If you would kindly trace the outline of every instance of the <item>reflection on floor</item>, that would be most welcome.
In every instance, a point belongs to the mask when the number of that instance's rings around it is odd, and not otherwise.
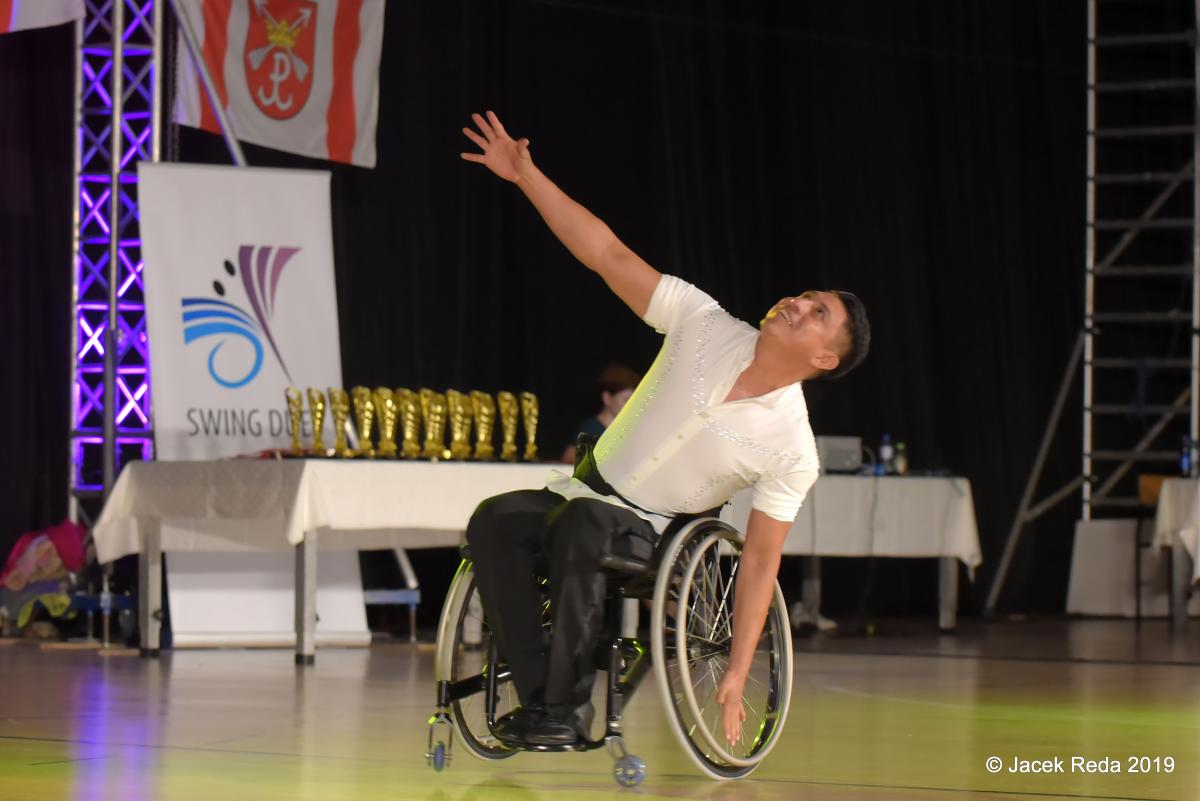
[[[835,632],[810,636],[795,636],[797,650],[815,653],[898,655],[1079,661],[1200,664],[1200,621],[1191,621],[1183,634],[1173,634],[1169,620],[1144,618],[1140,623],[1119,619],[1078,619],[1060,618],[985,622],[975,619],[960,619],[958,629],[951,635],[942,635],[930,619],[886,619],[860,622],[850,618],[840,618]]]
[[[647,781],[635,790],[619,789],[610,776],[612,761],[603,751],[586,754],[522,754],[500,763],[483,763],[461,751],[442,774],[425,766],[426,720],[432,709],[432,650],[390,643],[365,650],[321,650],[314,668],[295,668],[289,651],[178,651],[155,661],[83,651],[44,651],[25,643],[0,648],[0,798],[10,801],[61,799],[128,801],[230,801],[408,799],[451,801],[687,798],[758,801],[777,799],[1070,798],[1194,799],[1200,790],[1200,672],[1196,631],[1172,639],[1162,621],[1143,625],[1115,622],[967,624],[956,638],[914,628],[880,626],[875,637],[799,638],[794,698],[784,738],[757,773],[737,783],[716,783],[702,777],[680,752],[660,710],[653,683],[647,683],[628,711],[629,748],[648,762]],[[1052,772],[1057,758],[1062,772],[1010,773],[1014,760],[1043,760]],[[1092,761],[1094,773],[1072,768],[1073,756]],[[988,757],[999,758],[1000,772],[988,772]]]

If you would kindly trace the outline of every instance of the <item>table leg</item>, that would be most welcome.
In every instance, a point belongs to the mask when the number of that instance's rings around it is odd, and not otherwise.
[[[296,547],[295,604],[295,626],[296,640],[295,663],[299,665],[313,665],[315,661],[315,628],[317,613],[316,609],[318,534],[314,531],[305,532],[305,537]]]
[[[394,548],[393,551],[405,582],[406,588],[412,590],[419,589],[419,583],[406,551],[402,548]],[[417,643],[417,603],[409,603],[408,607],[409,611],[410,630],[409,641],[412,645]]]
[[[156,518],[142,520],[139,527],[141,543],[138,572],[140,655],[147,658],[157,658],[160,650],[162,611],[162,569],[161,524]]]
[[[626,598],[622,602],[621,638],[636,639],[638,634],[639,617],[640,607],[640,600],[636,598]]]
[[[816,625],[819,619],[821,604],[821,597],[820,556],[813,555],[804,557],[802,582],[801,601],[805,609],[811,615],[813,625]]]
[[[944,632],[953,632],[956,628],[956,622],[958,599],[958,586],[959,576],[958,559],[954,557],[939,557],[939,629]]]
[[[1192,560],[1181,540],[1176,534],[1171,551],[1171,602],[1172,630],[1177,633],[1182,633],[1185,628],[1188,616],[1188,600],[1193,568]]]
[[[483,609],[477,592],[472,592],[468,602],[468,612],[463,621],[463,644],[470,646],[479,646],[483,643],[482,630]]]

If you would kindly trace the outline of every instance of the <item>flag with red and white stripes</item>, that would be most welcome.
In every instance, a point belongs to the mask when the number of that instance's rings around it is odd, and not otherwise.
[[[45,27],[57,25],[83,18],[85,13],[84,0],[0,0],[0,34],[28,29]]]
[[[381,56],[385,0],[185,0],[181,4],[192,25],[219,98],[237,139],[312,157],[373,167],[376,161],[375,134],[378,110],[379,65]],[[181,123],[220,134],[218,119],[182,40],[179,47],[179,80],[175,119]]]

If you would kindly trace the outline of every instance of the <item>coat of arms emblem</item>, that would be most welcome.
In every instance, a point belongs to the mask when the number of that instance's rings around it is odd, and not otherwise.
[[[317,4],[312,0],[252,0],[249,29],[247,35],[244,56],[246,78],[251,96],[259,109],[272,119],[285,120],[294,117],[303,109],[312,91]]]

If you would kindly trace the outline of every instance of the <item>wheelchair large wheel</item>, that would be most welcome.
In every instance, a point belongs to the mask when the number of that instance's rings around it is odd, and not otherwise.
[[[667,546],[656,581],[651,626],[653,664],[664,708],[682,748],[705,774],[717,779],[738,779],[752,772],[777,742],[786,718],[792,687],[792,642],[785,602],[778,586],[744,686],[743,707],[746,714],[741,741],[731,745],[724,741],[721,705],[716,702],[716,692],[729,662],[732,637],[734,586],[740,561],[741,537],[737,531],[716,519],[702,519],[682,528]]]
[[[474,576],[473,563],[469,560],[463,560],[452,582],[439,622],[434,678],[438,681],[455,681],[476,676],[485,676],[493,669],[496,651],[490,629],[487,625]],[[492,761],[509,757],[518,752],[505,745],[491,733],[487,721],[486,690],[452,702],[451,706],[453,718],[460,736],[473,755]],[[495,717],[499,718],[519,705],[516,689],[510,680],[497,685]]]

